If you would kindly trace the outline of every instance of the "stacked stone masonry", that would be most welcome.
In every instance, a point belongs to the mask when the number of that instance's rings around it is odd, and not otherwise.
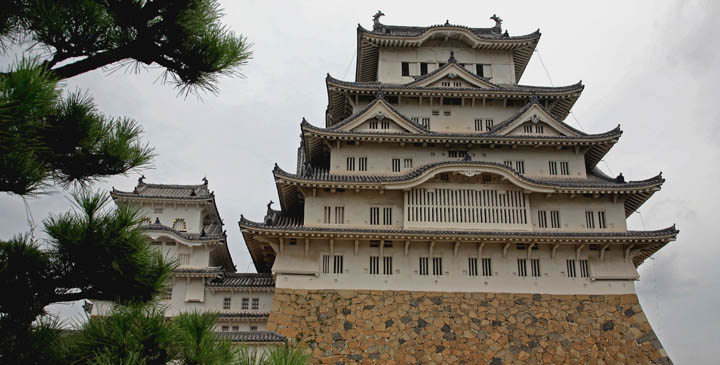
[[[302,290],[277,288],[267,328],[310,347],[314,363],[331,364],[485,364],[552,363],[608,364],[667,364],[671,363],[643,312],[636,295],[561,295],[427,292],[360,290]]]

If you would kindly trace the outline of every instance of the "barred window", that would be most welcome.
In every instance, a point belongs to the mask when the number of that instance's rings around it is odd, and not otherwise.
[[[392,161],[392,171],[395,172],[399,172],[400,170],[400,159],[393,158]]]
[[[377,119],[374,119],[369,122],[369,128],[372,129],[378,129],[378,123]]]
[[[383,224],[386,225],[392,225],[392,208],[386,207],[387,208],[383,208]]]
[[[527,133],[532,133],[533,129],[532,130],[532,125],[530,124],[525,124],[523,127],[524,132]]]
[[[580,276],[583,277],[589,277],[588,262],[588,260],[580,260]]]
[[[439,112],[440,114],[439,110],[432,110],[432,115],[435,116],[439,116]]]
[[[334,258],[333,273],[336,274],[342,274],[343,272],[343,256],[341,255],[335,255]]]
[[[225,297],[223,301],[223,309],[231,309],[231,298],[229,297]]]
[[[550,211],[551,223],[551,227],[554,228],[560,228],[561,224],[560,222],[560,218],[559,211]]]
[[[329,206],[325,206],[324,209],[323,223],[328,224],[331,222],[331,207]]]
[[[370,210],[370,225],[379,225],[380,223],[380,208],[378,207],[371,207]]]
[[[346,160],[346,170],[349,171],[354,171],[355,169],[355,158],[353,157],[348,157]]]
[[[367,171],[367,157],[361,157],[359,158],[358,159],[358,171]]]
[[[389,129],[390,127],[390,122],[387,120],[382,120],[381,123],[381,128],[384,129]]]
[[[518,276],[522,277],[526,277],[527,275],[527,260],[525,259],[517,259],[518,271]]]
[[[516,171],[520,174],[524,174],[525,173],[524,166],[524,161],[515,161],[515,167]]]
[[[540,134],[544,133],[544,129],[543,125],[538,124],[538,125],[535,126],[535,132]]]
[[[257,331],[258,329],[258,327],[253,325],[254,326],[250,326],[250,331]]]
[[[335,207],[335,224],[344,224],[344,207]]]
[[[547,212],[542,210],[541,210],[539,211],[538,212],[538,227],[541,228],[547,228]]]
[[[180,265],[189,265],[190,263],[190,259],[191,255],[189,254],[182,253],[178,255]]]
[[[176,218],[173,223],[173,229],[179,231],[184,232],[186,231],[186,227],[187,225],[185,219],[180,218]]]
[[[239,332],[239,326],[232,326],[232,331],[235,332]]]
[[[430,118],[425,117],[421,119],[421,125],[427,129],[430,129]]]
[[[513,167],[513,161],[509,160],[505,160],[504,162],[503,160],[503,164],[508,167],[511,168]]]
[[[428,275],[429,273],[429,267],[428,269],[429,263],[429,258],[427,257],[420,257],[419,260],[419,274],[422,275]]]
[[[249,298],[242,298],[242,302],[241,307],[242,310],[248,310],[249,308]]]
[[[168,287],[163,290],[163,295],[162,299],[164,300],[168,300],[172,299],[172,287]]]
[[[322,273],[326,274],[329,273],[330,273],[330,256],[328,255],[322,255]]]
[[[468,258],[468,275],[471,276],[476,276],[478,275],[478,271],[477,258]]]
[[[486,127],[486,131],[490,131],[492,128],[494,124],[494,120],[492,119],[486,119],[485,122]]]
[[[557,162],[555,161],[549,161],[549,174],[552,175],[557,175]]]
[[[403,166],[405,169],[412,168],[413,166],[413,160],[411,158],[407,158],[403,160],[405,161],[404,162]]]
[[[605,213],[604,211],[599,211],[597,212],[598,218],[598,228],[603,229],[607,228],[606,224]]]
[[[538,259],[532,259],[530,260],[531,264],[531,273],[533,277],[539,277],[541,276],[540,271],[540,260]]]
[[[566,260],[567,268],[567,276],[572,278],[576,277],[576,265],[575,260]]]
[[[483,120],[481,119],[476,119],[474,120],[475,124],[475,131],[482,131],[483,129]]]
[[[379,274],[379,256],[370,256],[370,273],[371,275],[375,275]]]
[[[586,227],[589,229],[594,229],[595,227],[595,223],[594,212],[592,211],[587,211],[585,212],[586,222]]]
[[[252,307],[250,307],[254,310],[258,310],[259,308],[259,298],[252,298]]]
[[[229,326],[222,326],[222,332],[228,332],[229,330]]]
[[[444,116],[451,116],[451,111],[449,110],[444,110],[443,113]],[[446,98],[445,100],[447,100]]]
[[[386,275],[392,275],[393,266],[392,265],[392,257],[390,256],[385,256],[387,257],[383,257],[383,274]]]
[[[492,276],[492,272],[491,259],[489,258],[482,258],[482,268],[483,276]]]
[[[560,162],[560,169],[561,175],[569,175],[569,163],[567,162]]]
[[[448,157],[453,158],[463,158],[467,155],[467,151],[459,150],[452,150],[448,151]]]
[[[442,257],[434,257],[432,258],[433,266],[433,275],[434,275],[438,276],[443,275],[442,261]]]

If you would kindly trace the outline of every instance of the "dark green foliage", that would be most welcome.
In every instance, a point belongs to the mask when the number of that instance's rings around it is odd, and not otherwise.
[[[65,78],[125,60],[130,60],[148,65],[157,64],[166,69],[167,75],[183,91],[200,90],[216,91],[217,76],[234,74],[237,67],[246,63],[251,57],[250,46],[244,37],[236,35],[220,23],[222,13],[217,0],[129,0],[121,1],[77,0],[55,1],[29,0],[10,0],[8,13],[14,14],[7,23],[7,36],[22,35],[48,48],[53,56],[46,64],[59,78]],[[59,62],[75,58],[83,58],[57,67]]]
[[[167,318],[163,309],[154,305],[133,303],[127,305],[115,306],[107,316],[92,318],[81,327],[77,334],[72,335],[69,344],[74,362],[78,363],[99,364],[166,364],[175,357],[172,351],[178,335]]]
[[[109,210],[105,208],[111,199],[107,194],[97,194],[82,192],[74,194],[78,211],[48,218],[45,223],[45,230],[50,237],[49,244],[57,273],[56,288],[58,299],[77,300],[85,298],[126,301],[147,301],[160,292],[174,267],[173,263],[165,263],[161,252],[150,247],[146,238],[138,228],[139,217],[137,211],[125,205],[121,205],[116,209]]]
[[[232,363],[237,358],[235,353],[229,340],[219,339],[214,332],[215,323],[217,318],[216,314],[209,312],[201,313],[203,312],[197,312],[184,313],[179,315],[172,320],[179,336],[177,346],[178,359],[181,364],[190,365],[222,365]]]
[[[100,178],[124,173],[132,169],[146,166],[153,156],[151,148],[140,143],[141,130],[135,121],[124,119],[110,119],[99,113],[88,95],[77,92],[63,97],[57,87],[57,82],[51,72],[45,70],[35,62],[25,60],[17,64],[10,73],[0,78],[0,190],[22,195],[38,192],[52,182],[66,186],[74,182],[84,184]]]
[[[123,205],[111,211],[106,207],[110,200],[106,194],[79,193],[75,195],[77,211],[49,218],[45,221],[45,230],[49,237],[46,247],[41,248],[35,243],[21,237],[14,238],[8,242],[0,242],[0,287],[10,295],[0,296],[0,336],[3,340],[0,346],[0,359],[36,355],[33,348],[43,345],[34,341],[48,338],[37,336],[37,326],[30,325],[36,318],[44,314],[44,309],[48,304],[86,299],[102,299],[123,302],[148,302],[162,290],[176,264],[172,262],[166,262],[159,251],[152,249],[139,229],[137,212]]]
[[[287,344],[271,347],[267,353],[267,358],[268,364],[277,365],[302,365],[310,363],[310,353],[304,349],[293,344]]]

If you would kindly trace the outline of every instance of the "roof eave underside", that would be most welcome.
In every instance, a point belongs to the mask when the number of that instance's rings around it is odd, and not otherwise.
[[[356,81],[361,82],[377,81],[377,67],[380,47],[418,47],[424,42],[423,35],[408,37],[404,37],[396,35],[383,35],[370,32],[359,26],[357,30],[358,43],[356,67]],[[515,80],[519,81],[539,41],[541,35],[539,31],[523,36],[503,38],[476,38],[473,45],[468,45],[472,48],[479,49],[512,50],[515,67]],[[448,31],[456,31],[457,39],[462,39],[466,29],[449,27]],[[423,34],[439,29],[435,28],[426,30]]]
[[[333,237],[341,237],[350,239],[367,236],[372,238],[384,237],[392,239],[406,239],[413,237],[420,239],[428,238],[453,240],[460,239],[468,241],[483,240],[498,242],[532,241],[538,243],[553,243],[565,241],[582,241],[600,244],[614,242],[620,244],[645,245],[636,250],[633,260],[635,267],[640,266],[644,261],[670,242],[676,240],[679,231],[674,226],[656,231],[629,231],[625,232],[592,234],[563,233],[547,234],[527,232],[492,232],[470,231],[439,231],[402,230],[386,231],[357,229],[309,228],[300,226],[290,227],[268,227],[261,223],[245,220],[240,222],[240,227],[245,237],[253,237],[265,234],[282,234],[283,236],[308,235],[320,238]],[[266,268],[270,273],[271,264]],[[273,259],[275,255],[272,251]]]

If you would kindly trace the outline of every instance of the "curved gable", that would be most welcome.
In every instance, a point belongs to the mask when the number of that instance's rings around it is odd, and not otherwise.
[[[498,87],[490,82],[471,73],[465,68],[454,62],[450,62],[442,67],[404,86],[421,87],[463,88],[497,89]]]
[[[586,134],[579,131],[556,119],[545,109],[539,103],[530,103],[516,115],[495,127],[494,134],[501,135],[521,135],[578,137]]]
[[[394,133],[404,133],[427,134],[427,130],[404,117],[387,103],[384,99],[380,97],[371,103],[363,110],[357,114],[338,124],[334,129],[338,131],[354,131],[371,132]]]

